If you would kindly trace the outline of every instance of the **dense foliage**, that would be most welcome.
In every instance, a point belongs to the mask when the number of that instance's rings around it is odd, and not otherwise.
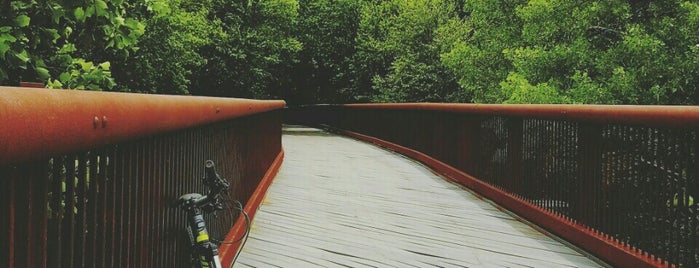
[[[0,2],[0,84],[14,85],[21,81],[41,81],[52,87],[261,98],[283,98],[291,103],[342,102],[422,102],[559,103],[662,104],[699,104],[699,4],[694,1],[662,1],[466,0],[197,0],[76,0],[15,0]]]
[[[27,0],[23,1],[3,1],[0,5],[0,84],[14,84],[22,80],[42,80],[52,87],[65,87],[87,89],[110,89],[116,86],[110,72],[110,64],[108,60],[120,57],[125,58],[136,49],[134,45],[144,32],[143,24],[129,15],[131,10],[139,8],[142,3],[129,3],[122,1],[84,0],[70,1],[54,1]]]

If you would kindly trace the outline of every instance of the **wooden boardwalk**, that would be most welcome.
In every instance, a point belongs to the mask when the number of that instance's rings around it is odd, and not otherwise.
[[[249,238],[234,267],[524,267],[600,267],[601,265],[511,216],[459,186],[446,181],[415,161],[363,142],[310,129],[298,128],[287,128],[283,137],[285,160],[256,215]]]

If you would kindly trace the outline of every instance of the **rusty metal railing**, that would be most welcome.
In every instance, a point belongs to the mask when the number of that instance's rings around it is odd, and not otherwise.
[[[246,201],[281,150],[280,110],[285,102],[198,97],[168,96],[0,87],[0,233],[0,267],[189,267],[188,242],[183,230],[186,222],[183,212],[169,206],[179,195],[190,192],[204,192],[202,181],[204,160],[211,159],[216,162],[221,174],[231,182],[232,188],[227,198]],[[224,238],[238,217],[238,212],[231,211],[206,218],[212,237]]]
[[[676,265],[682,267],[699,267],[699,198],[699,163],[699,107],[635,106],[423,104],[360,104],[341,106],[310,106],[287,110],[287,121],[315,125],[325,124],[345,131],[349,134],[395,148],[430,163],[444,174],[475,190],[616,266],[627,267]]]

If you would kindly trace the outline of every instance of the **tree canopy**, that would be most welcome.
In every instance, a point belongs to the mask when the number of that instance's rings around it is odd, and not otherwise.
[[[642,1],[484,0],[341,0],[113,0],[13,0],[0,2],[0,85],[14,85],[21,81],[41,81],[49,87],[258,98],[282,98],[291,103],[404,102],[561,103],[649,104],[699,104],[699,4],[695,1]]]

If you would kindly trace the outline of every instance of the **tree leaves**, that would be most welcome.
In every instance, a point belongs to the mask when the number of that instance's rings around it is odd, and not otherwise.
[[[35,69],[40,79],[45,80],[49,79],[51,77],[49,72],[46,68],[40,67],[36,67]]]
[[[74,15],[77,21],[82,22],[84,22],[86,18],[86,16],[85,12],[82,7],[77,7],[74,11]]]
[[[451,1],[437,0],[395,0],[374,3],[366,2],[362,10],[357,39],[357,53],[355,57],[359,77],[370,77],[373,91],[372,100],[384,102],[463,101],[453,74],[448,72],[440,60],[440,46],[436,37],[441,26],[456,18],[455,7]]]
[[[2,31],[0,28],[0,58],[4,58],[6,53],[10,48],[10,45],[16,41],[18,40],[13,36],[7,33],[2,33]]]
[[[20,15],[16,17],[15,16],[14,22],[15,20],[15,25],[18,27],[27,27],[30,23],[30,17],[26,15]]]
[[[462,88],[472,94],[476,102],[539,102],[544,101],[586,103],[629,104],[699,104],[699,94],[696,90],[696,84],[699,80],[699,72],[694,71],[699,65],[691,49],[697,45],[697,25],[693,16],[697,5],[670,1],[652,2],[648,5],[634,5],[632,1],[617,0],[613,1],[513,0],[468,1],[465,8],[470,15],[463,23],[473,31],[463,39],[443,39],[449,43],[441,46],[449,48],[442,52],[442,60],[457,77]]]
[[[108,16],[108,7],[107,3],[102,0],[95,0],[94,2],[94,6],[95,14],[98,16]]]
[[[109,73],[111,69],[109,63],[84,69],[81,65],[92,61],[84,58],[98,59],[98,62],[108,62],[107,59],[126,54],[137,49],[135,45],[145,30],[144,26],[139,20],[129,16],[127,10],[137,10],[141,4],[140,0],[116,1],[95,0],[87,1],[35,1],[9,0],[10,12],[0,12],[0,21],[10,22],[0,28],[0,80],[0,84],[15,84],[20,81],[45,81],[59,87],[101,88],[110,89],[114,87],[114,82]],[[77,64],[82,72],[70,72],[72,82],[66,82],[65,74],[57,79],[51,79],[52,72],[59,70],[55,74],[63,74],[62,70],[75,70]],[[119,46],[108,47],[110,40],[120,40]],[[112,21],[111,18],[121,18],[120,23]],[[100,31],[105,28],[111,31]]]

